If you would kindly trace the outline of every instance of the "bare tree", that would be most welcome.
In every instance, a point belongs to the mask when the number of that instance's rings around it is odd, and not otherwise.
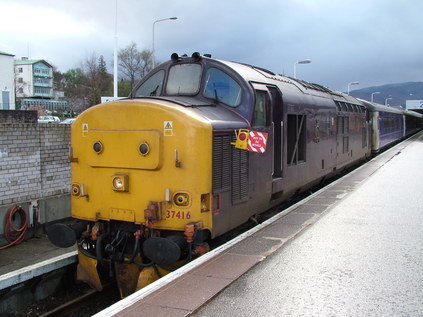
[[[87,101],[90,106],[100,103],[101,95],[110,95],[111,91],[112,80],[112,76],[107,73],[106,63],[105,62],[103,56],[97,57],[95,53],[94,53],[84,61],[83,67],[84,79],[83,84],[87,90]]]
[[[106,63],[102,55],[98,59],[95,53],[93,53],[83,61],[80,68],[72,69],[63,74],[64,80],[65,97],[67,97],[70,108],[75,111],[81,111],[90,106],[100,103],[101,96],[106,96],[111,94],[112,90],[112,75],[107,72]]]
[[[118,57],[119,59],[119,67],[124,79],[130,81],[131,91],[136,81],[142,78],[151,70],[152,66],[152,52],[148,50],[144,50],[140,52],[137,48],[136,44],[133,42],[125,48],[119,51]]]

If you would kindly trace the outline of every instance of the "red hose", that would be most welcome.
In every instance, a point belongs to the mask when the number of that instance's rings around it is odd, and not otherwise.
[[[4,235],[5,239],[10,243],[6,245],[1,247],[0,246],[0,250],[10,247],[10,246],[19,244],[24,241],[28,228],[28,218],[27,214],[24,209],[20,206],[16,205],[8,209],[5,216],[4,221]],[[18,212],[20,215],[21,222],[19,228],[15,228],[13,224],[13,219]]]

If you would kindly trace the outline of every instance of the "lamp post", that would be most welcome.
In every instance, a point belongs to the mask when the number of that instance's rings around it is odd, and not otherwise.
[[[114,76],[113,74],[114,82],[113,80],[114,84],[113,86],[114,88],[114,97],[117,98],[118,96],[118,60],[117,45],[118,41],[117,30],[117,0],[115,2],[115,25],[114,44]]]
[[[347,89],[347,93],[349,96],[350,90],[350,86],[353,85],[357,85],[360,83],[356,81],[357,82],[352,82],[348,83]]]
[[[385,105],[388,106],[388,100],[393,100],[391,99],[393,98],[389,97],[385,99]]]
[[[374,92],[372,93],[371,94],[371,102],[375,101],[374,100],[374,95],[376,94],[380,94],[380,92]]]
[[[298,61],[294,63],[294,76],[295,80],[297,78],[296,69],[296,65],[299,64],[306,64],[311,63],[311,60],[310,59],[306,59],[304,60]]]
[[[171,18],[160,19],[153,22],[153,30],[152,47],[153,65],[153,69],[155,66],[155,48],[154,44],[155,34],[155,24],[159,22],[170,20],[175,20],[179,18],[175,17],[169,17]]]

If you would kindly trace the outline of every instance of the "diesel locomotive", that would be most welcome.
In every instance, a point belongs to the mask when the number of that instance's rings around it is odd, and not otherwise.
[[[48,228],[49,239],[58,246],[78,245],[78,277],[100,291],[106,278],[115,278],[123,297],[208,251],[207,241],[243,224],[252,216],[268,209],[354,164],[420,128],[422,116],[367,102],[321,86],[279,75],[260,67],[219,60],[195,53],[190,57],[173,54],[170,60],[156,67],[134,89],[128,98],[94,106],[82,113],[72,125],[72,137],[70,155],[72,174],[71,195],[72,217],[77,221],[69,225],[56,224]]]

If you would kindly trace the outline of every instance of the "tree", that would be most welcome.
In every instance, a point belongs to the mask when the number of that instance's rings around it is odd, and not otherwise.
[[[53,88],[56,90],[64,90],[64,74],[57,70],[57,69],[53,64]]]
[[[152,52],[148,50],[138,51],[136,44],[132,41],[127,47],[119,51],[118,57],[119,59],[119,67],[120,71],[123,75],[124,79],[130,82],[131,91],[136,82],[145,76],[152,68]]]
[[[102,96],[108,96],[112,95],[113,87],[113,79],[112,75],[107,72],[106,62],[105,61],[102,55],[101,54],[98,60],[98,83],[100,91]]]
[[[84,78],[83,85],[87,88],[87,93],[86,97],[89,105],[90,106],[100,103],[102,96],[111,94],[112,80],[112,76],[107,72],[106,64],[102,55],[98,60],[94,52],[92,55],[85,60],[83,67]]]
[[[82,98],[85,92],[82,86],[84,79],[84,75],[83,71],[79,68],[75,68],[77,69],[71,69],[64,73],[63,75],[64,79],[64,83],[65,97],[72,98]]]
[[[97,57],[95,53],[93,53],[83,61],[80,68],[70,69],[63,76],[63,82],[65,94],[71,109],[78,112],[85,110],[88,107],[100,103],[102,96],[112,95],[112,88],[113,80],[112,75],[107,72],[107,66],[103,56]]]
[[[84,85],[84,74],[81,68],[76,68],[69,70],[63,74],[64,78],[64,88],[65,98],[67,99],[69,108],[74,112],[80,112],[86,109],[86,100],[85,96],[87,95],[87,89]]]

